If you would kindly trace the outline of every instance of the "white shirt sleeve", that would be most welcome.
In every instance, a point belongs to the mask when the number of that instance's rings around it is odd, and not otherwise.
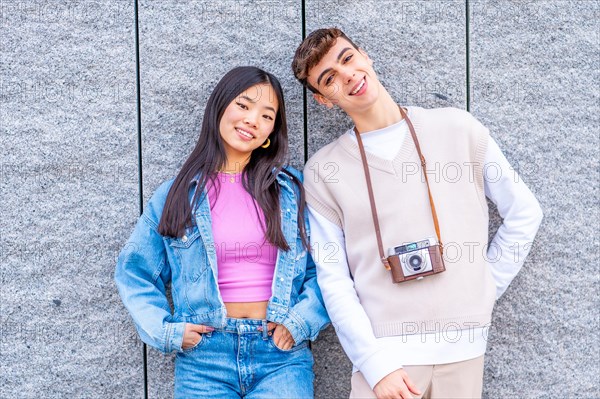
[[[337,334],[339,340],[347,355],[355,367],[362,372],[366,380],[372,388],[385,376],[402,367],[397,352],[401,348],[387,347],[379,342],[373,333],[370,321],[360,302],[351,277],[346,256],[345,241],[343,231],[336,225],[309,207],[309,220],[311,228],[310,242],[312,255],[317,267],[317,278],[327,310]]]
[[[485,194],[497,207],[499,214],[504,220],[490,243],[487,253],[487,259],[497,286],[497,299],[505,292],[508,286],[520,270],[529,251],[541,223],[543,215],[540,205],[533,194],[521,179],[518,174],[511,166],[495,141],[490,136],[486,153],[484,172],[484,182]]]

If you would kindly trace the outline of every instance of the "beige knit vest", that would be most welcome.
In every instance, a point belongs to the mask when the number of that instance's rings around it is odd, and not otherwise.
[[[306,164],[304,181],[308,204],[316,211],[343,229],[349,266],[360,301],[370,319],[376,337],[421,333],[442,332],[452,336],[451,331],[485,327],[490,323],[495,297],[495,284],[486,260],[488,237],[488,210],[484,192],[483,171],[488,138],[488,130],[468,113],[454,108],[430,109],[408,106],[408,115],[414,125],[427,165],[428,176],[437,211],[444,248],[446,272],[395,285],[380,260],[364,174],[357,144],[346,134],[321,149]],[[379,218],[385,254],[388,248],[436,236],[421,165],[411,135],[407,134],[399,151],[393,160],[386,160],[367,152],[367,156]]]

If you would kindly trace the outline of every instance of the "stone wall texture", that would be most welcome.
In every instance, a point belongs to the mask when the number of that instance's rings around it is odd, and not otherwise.
[[[112,278],[116,258],[153,190],[164,180],[174,176],[195,144],[206,99],[221,76],[235,65],[257,65],[277,75],[285,89],[290,138],[290,163],[301,168],[307,157],[351,127],[351,121],[339,111],[322,108],[295,81],[289,69],[293,53],[306,31],[333,25],[340,27],[369,54],[382,81],[398,102],[426,107],[453,106],[469,110],[485,124],[519,174],[538,198],[546,216],[526,263],[496,307],[489,335],[483,396],[487,398],[600,398],[600,214],[599,210],[600,142],[600,7],[597,1],[533,1],[259,0],[255,1],[163,0],[18,1],[0,0],[0,391],[0,398],[173,398],[173,359],[143,345],[120,301]],[[330,326],[313,345],[315,357],[315,391],[318,398],[348,398],[351,366]],[[492,205],[490,235],[502,222]],[[139,94],[136,78],[139,67]]]

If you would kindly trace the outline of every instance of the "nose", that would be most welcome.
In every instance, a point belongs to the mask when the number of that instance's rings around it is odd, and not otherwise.
[[[244,118],[244,122],[245,124],[255,128],[257,127],[257,117],[254,113],[250,112],[246,114]]]
[[[342,69],[344,70],[340,71],[342,77],[345,84],[346,84],[350,83],[353,79],[355,75],[356,74],[352,71],[348,69]]]

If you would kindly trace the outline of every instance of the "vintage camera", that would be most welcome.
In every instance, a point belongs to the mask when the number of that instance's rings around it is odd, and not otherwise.
[[[388,259],[390,263],[393,281],[396,283],[417,279],[421,279],[426,276],[446,271],[441,253],[440,246],[437,240],[432,238],[425,239],[388,249]]]

